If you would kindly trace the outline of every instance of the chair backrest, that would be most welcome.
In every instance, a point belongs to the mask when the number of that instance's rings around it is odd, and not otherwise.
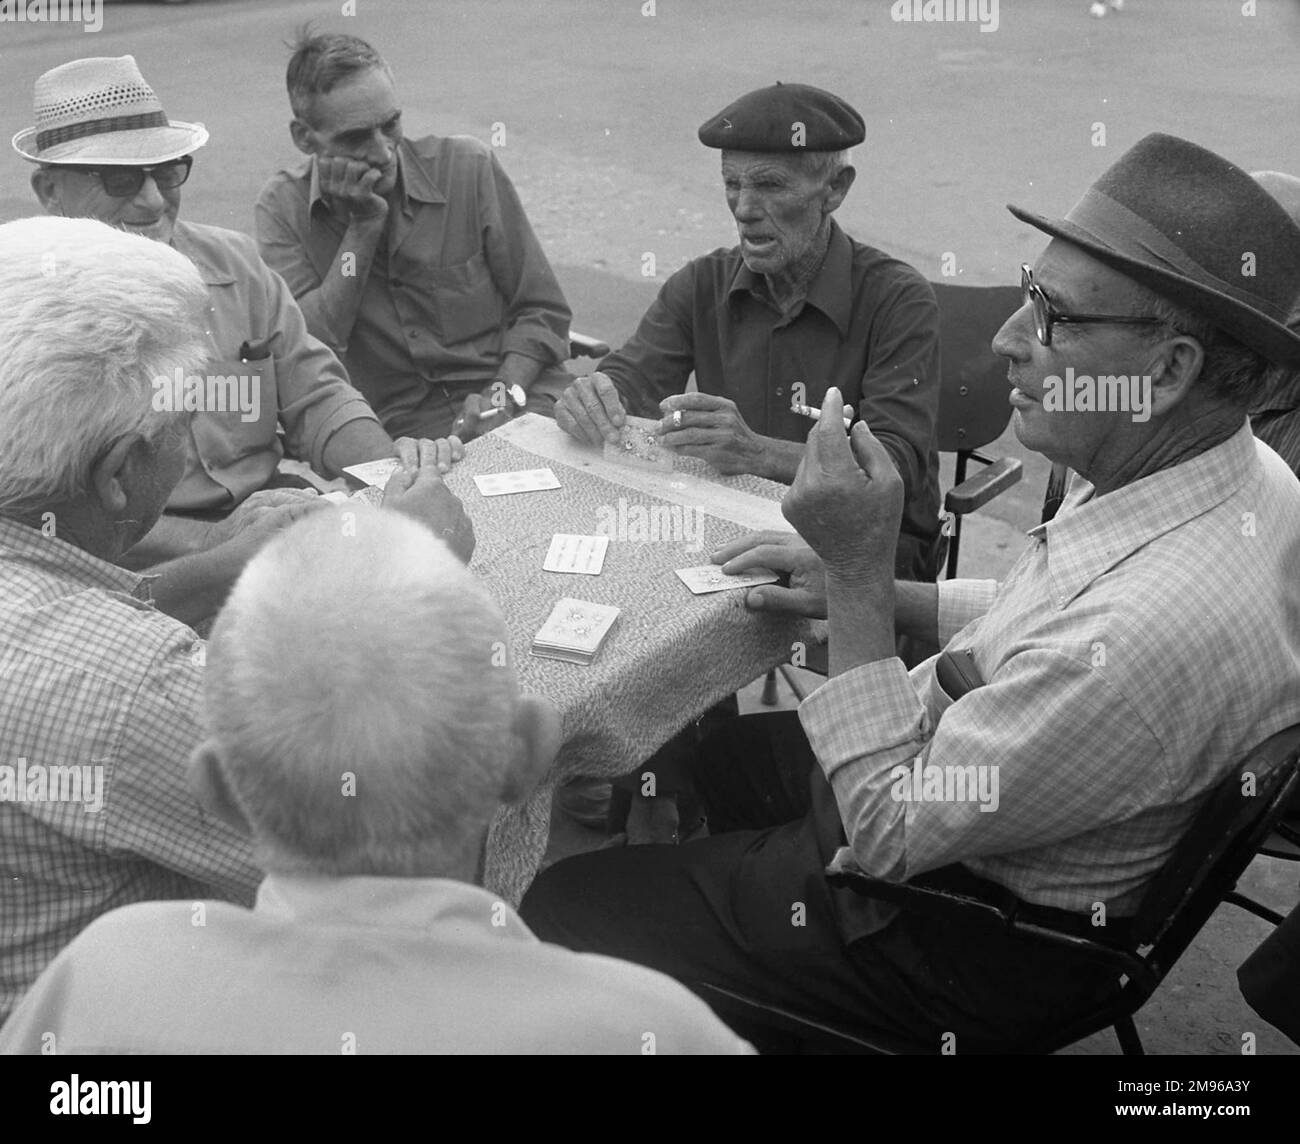
[[[1154,946],[1146,960],[1161,976],[1181,954],[1246,869],[1300,783],[1300,723],[1271,737],[1248,754],[1216,787],[1145,894],[1134,922],[1133,934],[1137,944]]]
[[[939,305],[941,376],[937,439],[939,452],[968,452],[989,444],[1004,432],[1013,412],[1008,402],[1007,361],[992,352],[990,341],[1009,315],[1021,306],[1021,291],[1013,286],[974,287],[943,282],[931,282]]]

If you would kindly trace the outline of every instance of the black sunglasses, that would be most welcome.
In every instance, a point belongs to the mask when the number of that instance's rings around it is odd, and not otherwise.
[[[1031,305],[1038,339],[1045,348],[1051,346],[1052,326],[1057,323],[1074,324],[1163,324],[1163,319],[1152,317],[1141,317],[1122,315],[1071,314],[1055,309],[1039,285],[1034,282],[1031,267],[1022,263],[1021,276],[1022,306],[1027,303]]]
[[[192,156],[185,156],[178,159],[154,166],[121,166],[91,167],[71,166],[67,168],[96,176],[109,196],[116,198],[132,198],[140,192],[146,176],[150,176],[160,190],[174,189],[184,184],[189,177],[193,161]]]

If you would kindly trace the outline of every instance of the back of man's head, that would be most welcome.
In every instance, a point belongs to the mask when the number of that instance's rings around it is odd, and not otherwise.
[[[292,53],[286,71],[286,87],[294,116],[305,122],[311,122],[312,101],[317,95],[327,94],[338,86],[373,68],[391,72],[383,58],[373,46],[358,37],[336,33],[313,34],[310,28],[302,28],[291,47]]]
[[[513,725],[520,700],[515,676],[506,659],[508,637],[500,614],[480,583],[427,528],[392,511],[352,506],[323,508],[291,527],[256,556],[239,579],[213,631],[204,686],[204,720],[210,741],[203,746],[250,831],[260,863],[270,871],[344,875],[473,877],[463,866],[510,785],[519,747]]]
[[[134,432],[155,441],[180,414],[154,411],[155,379],[193,372],[209,355],[202,327],[209,298],[195,266],[169,246],[86,219],[41,216],[0,225],[0,458],[0,515],[23,516],[39,506],[74,502],[86,492],[92,465],[115,442]]]

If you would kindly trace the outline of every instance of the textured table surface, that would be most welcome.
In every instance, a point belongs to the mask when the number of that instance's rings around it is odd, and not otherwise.
[[[486,886],[516,905],[536,873],[547,844],[554,786],[580,775],[613,777],[625,774],[712,705],[791,656],[793,643],[810,638],[811,625],[796,619],[754,615],[746,610],[742,590],[692,596],[674,570],[707,563],[712,550],[738,535],[761,527],[790,531],[778,508],[786,487],[753,476],[723,477],[696,459],[677,458],[678,471],[662,473],[611,465],[599,450],[576,444],[547,419],[528,414],[472,443],[446,483],[464,502],[476,530],[477,545],[471,569],[485,580],[508,622],[512,660],[523,689],[549,697],[563,716],[564,744],[553,768],[530,800],[501,812],[490,830],[485,875]],[[530,656],[530,642],[558,600],[566,596],[617,606],[622,612],[593,665],[581,666]],[[601,575],[547,573],[541,567],[554,533],[611,535]],[[471,479],[474,475],[551,467],[561,489],[484,498]]]

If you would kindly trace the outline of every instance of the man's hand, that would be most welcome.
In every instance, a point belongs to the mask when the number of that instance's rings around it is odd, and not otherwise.
[[[621,430],[626,420],[626,413],[619,394],[612,380],[605,373],[596,372],[578,378],[564,390],[555,407],[556,420],[559,427],[580,441],[598,446],[605,442],[617,444],[621,437]]]
[[[381,506],[399,511],[421,522],[443,539],[462,562],[468,564],[475,547],[474,530],[461,502],[444,484],[439,473],[437,441],[419,440],[417,465],[396,470],[385,486]]]
[[[433,460],[439,474],[449,472],[453,466],[464,458],[463,441],[458,437],[453,435],[449,437],[433,440],[404,437],[396,439],[394,446],[403,468],[413,476],[419,468],[421,461],[420,447],[422,444],[432,449]]]
[[[747,593],[746,602],[749,609],[824,619],[827,613],[825,569],[816,553],[794,533],[760,532],[738,538],[712,554],[712,562],[721,564],[723,573],[735,574],[754,568],[763,568],[788,575],[788,587],[772,584],[754,587]]]
[[[810,433],[794,483],[782,502],[782,513],[821,558],[828,576],[844,583],[873,583],[886,579],[892,584],[895,553],[903,507],[904,485],[887,451],[862,420],[854,424],[851,439],[842,426],[843,403],[838,389],[831,386],[822,402],[822,416]]]
[[[659,432],[660,443],[676,452],[701,458],[725,475],[757,472],[762,463],[767,440],[748,427],[734,402],[719,396],[701,393],[684,393],[667,397],[659,405],[665,416]]]
[[[383,171],[358,161],[340,157],[318,157],[316,161],[321,193],[335,210],[349,219],[364,220],[385,219],[388,212],[388,203],[383,197],[375,193],[373,189],[383,176]]]
[[[318,511],[327,503],[313,490],[261,490],[252,494],[225,519],[213,526],[213,543],[233,543],[241,547],[249,559],[274,536],[308,513]]]
[[[497,405],[484,395],[480,393],[467,396],[462,404],[461,410],[452,426],[453,438],[468,442],[510,420],[514,409],[513,402],[506,405]]]

